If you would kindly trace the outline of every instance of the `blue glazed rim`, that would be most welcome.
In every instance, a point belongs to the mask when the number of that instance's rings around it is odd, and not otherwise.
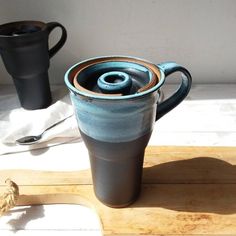
[[[136,57],[124,56],[119,56],[113,55],[111,56],[107,56],[95,57],[84,60],[76,64],[69,68],[65,74],[64,79],[66,85],[71,92],[76,95],[80,95],[89,98],[105,100],[122,100],[136,98],[144,96],[157,90],[164,84],[165,80],[165,75],[163,71],[157,66],[148,61]],[[94,93],[89,93],[85,91],[79,90],[78,89],[74,87],[73,83],[70,78],[70,75],[73,71],[75,69],[80,65],[92,61],[101,59],[113,59],[117,58],[125,60],[134,60],[138,62],[129,62],[135,64],[139,66],[144,66],[147,64],[159,71],[159,76],[156,74],[159,80],[157,84],[151,88],[142,92],[129,95],[117,96],[102,95],[98,95]],[[145,63],[145,65],[144,65],[141,63]],[[151,70],[151,68],[148,69]],[[152,73],[154,73],[153,70]]]

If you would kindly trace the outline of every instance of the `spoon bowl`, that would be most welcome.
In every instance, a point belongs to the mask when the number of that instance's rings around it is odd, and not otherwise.
[[[20,138],[16,140],[16,143],[20,145],[31,145],[36,143],[40,140],[41,140],[43,134],[39,134],[41,135],[29,136],[27,136]]]
[[[42,138],[45,132],[51,129],[57,125],[63,122],[70,117],[74,116],[73,115],[69,115],[71,116],[66,117],[63,119],[57,122],[45,129],[42,133],[38,135],[34,135],[26,136],[20,138],[15,141],[17,144],[22,145],[31,145],[39,142]]]

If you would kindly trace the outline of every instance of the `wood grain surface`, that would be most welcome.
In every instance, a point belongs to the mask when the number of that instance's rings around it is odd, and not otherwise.
[[[94,209],[99,216],[104,235],[217,235],[236,235],[236,147],[201,147],[149,146],[146,150],[144,163],[142,191],[138,200],[129,207],[118,209],[109,208],[98,201],[94,195],[90,170],[67,172],[59,172],[27,170],[0,170],[0,191],[4,190],[4,182],[6,178],[10,178],[18,184],[20,189],[20,197],[17,205],[51,204],[60,203],[80,204],[88,206]]]

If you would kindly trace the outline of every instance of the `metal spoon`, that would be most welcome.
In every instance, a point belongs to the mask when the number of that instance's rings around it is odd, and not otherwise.
[[[20,145],[31,145],[36,143],[42,138],[44,133],[57,125],[61,123],[67,119],[73,115],[71,115],[55,123],[44,130],[41,134],[37,135],[27,136],[20,138],[16,140],[16,143]]]

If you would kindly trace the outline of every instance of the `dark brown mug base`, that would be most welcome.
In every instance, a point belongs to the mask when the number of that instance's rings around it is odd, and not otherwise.
[[[83,139],[88,149],[89,153],[92,175],[95,195],[101,202],[110,207],[118,208],[127,206],[133,203],[138,197],[140,193],[141,187],[144,152],[150,138],[151,132],[143,136],[131,141],[115,143],[105,142],[96,140],[86,135],[80,130]]]
[[[43,109],[46,108],[51,105],[52,99],[50,88],[50,86],[47,72],[44,73],[35,75],[30,78],[25,79],[19,78],[13,78],[13,81],[15,85],[20,103],[23,108],[29,110]]]

